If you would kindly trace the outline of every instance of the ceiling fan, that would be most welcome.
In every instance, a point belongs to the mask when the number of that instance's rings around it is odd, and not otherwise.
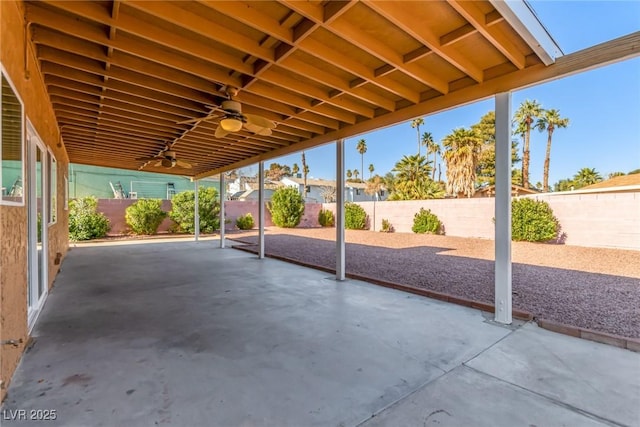
[[[238,94],[238,89],[230,86],[225,86],[220,90],[226,95],[227,99],[222,102],[220,106],[212,106],[212,111],[209,115],[180,122],[180,124],[189,123],[195,123],[215,118],[222,117],[215,132],[215,138],[222,138],[231,133],[240,131],[243,127],[254,134],[266,136],[271,135],[272,131],[276,126],[276,123],[261,116],[253,114],[243,114],[241,103],[231,99]]]
[[[172,168],[177,166],[183,168],[187,169],[191,169],[192,165],[186,161],[178,160],[176,157],[176,152],[172,150],[170,145],[167,145],[158,155],[150,157],[144,157],[135,159],[138,161],[151,162],[155,162],[151,165],[154,167]]]

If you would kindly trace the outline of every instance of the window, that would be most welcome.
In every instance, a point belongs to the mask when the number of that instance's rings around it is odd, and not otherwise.
[[[4,68],[0,68],[1,80],[0,92],[1,106],[0,139],[1,137],[0,152],[1,159],[0,174],[1,195],[0,204],[11,205],[24,205],[24,158],[23,137],[24,133],[23,110],[23,105],[11,83],[7,78]]]
[[[49,224],[53,224],[56,222],[57,210],[57,163],[55,158],[49,150],[48,157],[48,192],[47,190],[48,195],[47,204],[48,202]]]

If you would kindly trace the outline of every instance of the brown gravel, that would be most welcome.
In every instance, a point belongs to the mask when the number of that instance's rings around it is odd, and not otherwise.
[[[640,251],[515,242],[512,246],[513,272],[513,308],[531,312],[535,317],[632,338],[640,338]],[[494,279],[494,244],[493,240],[400,233],[382,233],[346,230],[347,247],[346,252],[347,272],[410,286],[432,290],[483,302],[493,303]],[[271,227],[265,231],[265,250],[267,254],[284,257],[329,268],[335,268],[335,229],[282,229]],[[257,244],[257,231],[229,235],[229,239],[248,244]]]

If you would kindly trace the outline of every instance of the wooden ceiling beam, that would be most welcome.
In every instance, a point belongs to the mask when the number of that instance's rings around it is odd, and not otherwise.
[[[474,2],[469,1],[451,0],[447,0],[450,6],[463,17],[499,51],[519,69],[524,69],[526,64],[525,59],[525,55],[518,50],[509,37],[502,33],[500,29],[494,26],[487,25],[486,20],[486,16]]]
[[[440,37],[433,32],[428,25],[424,25],[422,21],[412,10],[412,9],[401,3],[389,2],[368,2],[367,6],[424,45],[437,55],[478,82],[482,82],[483,78],[483,70],[477,66],[467,57],[449,46],[442,45],[440,41]],[[438,87],[431,86],[438,90]]]
[[[156,137],[160,135],[168,139],[173,139],[176,133],[174,129],[162,129],[155,125],[153,127],[145,126],[139,122],[128,121],[122,118],[110,116],[101,112],[99,117],[95,119],[79,114],[68,112],[62,109],[56,111],[56,116],[58,119],[59,123],[68,124],[92,123],[95,127],[100,127],[104,126],[109,129],[118,130],[123,129],[123,125],[126,125],[126,129],[136,134],[142,135],[146,137]]]

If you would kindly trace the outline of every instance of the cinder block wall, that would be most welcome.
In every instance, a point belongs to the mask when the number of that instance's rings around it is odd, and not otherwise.
[[[573,194],[556,195],[552,194],[529,196],[549,203],[565,234],[565,244],[580,246],[617,248],[640,250],[640,191],[627,193]],[[452,236],[494,239],[494,198],[473,198],[469,199],[449,199],[409,201],[359,202],[369,216],[372,230],[380,230],[382,219],[389,220],[397,232],[410,232],[413,224],[413,215],[422,208],[429,209],[436,214],[444,225],[446,234]],[[335,204],[323,204],[324,208],[335,212]]]
[[[68,157],[59,135],[54,114],[31,46],[27,50],[27,64],[25,64],[24,5],[21,1],[6,0],[0,2],[1,25],[0,30],[0,60],[24,104],[24,112],[44,142],[53,153],[57,161],[57,222],[48,227],[49,245],[48,249],[49,279],[49,287],[52,286],[60,265],[55,263],[56,256],[59,252],[63,258],[68,249],[68,217],[64,207],[64,178],[67,174],[68,166]],[[5,345],[0,348],[0,379],[3,383],[3,387],[0,391],[0,401],[4,398],[13,373],[28,341],[27,318],[27,271],[28,267],[27,250],[27,215],[28,203],[25,197],[25,206],[0,206],[0,340],[22,340],[22,344],[17,347]],[[29,77],[25,73],[25,69],[29,69]],[[28,184],[26,175],[22,181]],[[26,133],[24,139],[26,145]]]

